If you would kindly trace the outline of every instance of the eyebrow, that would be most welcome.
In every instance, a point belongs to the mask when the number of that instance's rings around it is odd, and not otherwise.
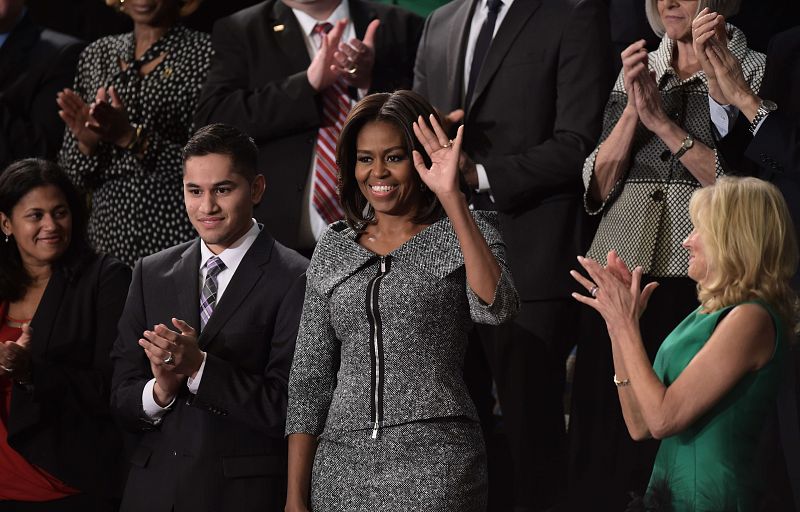
[[[384,153],[388,153],[395,150],[401,150],[405,151],[406,150],[405,146],[399,145],[395,146],[393,146],[384,150]],[[357,152],[367,153],[371,153],[371,151],[363,149],[358,149],[357,147],[356,152],[359,153]]]
[[[211,188],[217,188],[223,186],[236,186],[235,182],[231,180],[223,180],[225,181],[218,182],[211,185]],[[201,186],[190,182],[185,184],[185,187],[190,188],[202,188]]]

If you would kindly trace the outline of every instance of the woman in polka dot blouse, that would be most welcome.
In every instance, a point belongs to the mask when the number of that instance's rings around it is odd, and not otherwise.
[[[194,232],[183,210],[181,149],[193,131],[192,121],[201,87],[207,74],[212,50],[210,36],[184,28],[178,21],[197,8],[200,0],[105,0],[109,5],[132,17],[134,32],[100,39],[84,50],[79,61],[74,90],[66,89],[57,96],[60,114],[67,126],[59,161],[77,186],[91,195],[92,207],[89,229],[90,241],[98,251],[111,254],[132,266],[137,259],[193,238]]]

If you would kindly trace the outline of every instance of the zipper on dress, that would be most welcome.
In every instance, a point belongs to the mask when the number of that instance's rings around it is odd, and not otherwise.
[[[382,333],[382,326],[378,302],[380,283],[382,279],[389,270],[390,266],[390,256],[381,256],[378,274],[369,281],[367,288],[367,314],[370,325],[370,345],[372,377],[371,382],[371,420],[373,424],[372,438],[377,439],[383,415],[383,383],[384,379]]]

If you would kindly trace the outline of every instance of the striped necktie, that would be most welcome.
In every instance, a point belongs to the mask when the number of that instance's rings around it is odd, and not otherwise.
[[[337,142],[343,125],[351,106],[345,85],[341,81],[337,81],[322,91],[322,124],[319,129],[316,145],[316,158],[313,178],[312,201],[315,208],[322,218],[328,223],[332,223],[343,218],[344,214],[339,198],[338,189],[338,168],[335,155]],[[320,38],[332,28],[331,23],[319,23],[314,28],[314,33],[318,34]]]
[[[218,285],[217,278],[218,274],[227,268],[224,262],[218,256],[213,256],[207,260],[205,265],[207,270],[206,275],[201,294],[200,303],[200,309],[201,331],[208,322],[215,308],[218,289]]]

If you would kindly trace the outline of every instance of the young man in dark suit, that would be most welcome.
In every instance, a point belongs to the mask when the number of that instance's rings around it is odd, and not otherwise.
[[[257,150],[252,140],[238,129],[223,125],[210,125],[198,131],[184,148],[184,194],[187,213],[200,238],[144,258],[137,263],[112,355],[114,374],[112,384],[112,406],[129,429],[142,433],[131,460],[132,465],[123,499],[121,511],[169,512],[173,510],[210,511],[257,511],[282,509],[285,500],[286,472],[286,444],[284,438],[288,373],[294,349],[305,287],[306,259],[275,241],[270,234],[252,219],[253,209],[264,194],[265,178],[256,171]]]
[[[241,127],[253,136],[259,148],[259,165],[267,170],[267,188],[265,200],[256,211],[256,218],[265,224],[276,239],[290,247],[310,253],[323,229],[341,214],[335,194],[335,172],[329,173],[326,188],[324,165],[333,164],[337,132],[322,133],[333,124],[322,105],[342,104],[342,109],[334,113],[340,126],[351,105],[366,93],[391,91],[412,86],[414,60],[423,22],[419,16],[391,6],[360,0],[268,0],[216,22],[212,38],[215,53],[207,81],[200,98],[196,120],[198,127],[210,122],[222,122]],[[337,101],[327,101],[333,86],[342,86]],[[326,207],[314,202],[334,202]]]
[[[27,157],[53,158],[60,147],[64,131],[64,124],[59,118],[55,95],[65,87],[72,86],[78,57],[85,44],[74,38],[37,26],[26,11],[24,0],[2,0],[0,4],[0,172],[13,161]]]
[[[433,12],[427,19],[417,56],[414,88],[452,120],[465,124],[462,174],[473,195],[475,208],[498,210],[512,273],[522,302],[516,320],[491,332],[480,331],[496,385],[510,460],[494,471],[490,463],[490,488],[494,509],[522,511],[548,509],[563,488],[566,466],[563,397],[566,358],[577,337],[577,306],[571,303],[569,272],[592,234],[583,215],[581,172],[584,160],[600,135],[602,111],[610,89],[610,42],[606,4],[597,0],[455,0]],[[497,499],[507,495],[511,502],[498,506]]]

